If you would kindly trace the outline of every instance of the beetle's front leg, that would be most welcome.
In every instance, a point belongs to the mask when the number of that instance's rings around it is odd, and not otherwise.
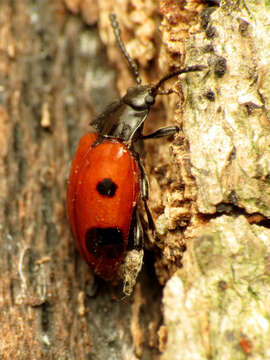
[[[161,128],[152,133],[148,135],[142,135],[141,139],[145,140],[146,139],[155,139],[172,135],[179,132],[180,130],[181,129],[177,126],[169,126],[167,127]]]

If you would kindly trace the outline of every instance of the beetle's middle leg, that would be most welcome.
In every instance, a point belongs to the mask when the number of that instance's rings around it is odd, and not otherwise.
[[[181,129],[177,126],[169,126],[167,127],[161,128],[150,134],[146,135],[142,135],[141,138],[142,139],[144,140],[149,139],[155,139],[172,135],[179,132],[180,130]]]

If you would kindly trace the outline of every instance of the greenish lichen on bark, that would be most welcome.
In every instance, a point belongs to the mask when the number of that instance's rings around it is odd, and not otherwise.
[[[260,213],[265,217],[270,217],[270,189],[269,185],[270,163],[270,106],[269,101],[270,77],[269,73],[270,53],[270,44],[267,25],[270,20],[270,15],[264,8],[262,2],[253,13],[252,3],[246,3],[252,14],[250,16],[246,9],[238,9],[220,8],[210,14],[204,13],[205,31],[193,37],[187,45],[186,61],[208,63],[209,69],[203,80],[196,84],[195,91],[192,76],[186,84],[187,94],[187,106],[184,123],[184,132],[188,139],[190,148],[191,170],[196,182],[198,191],[197,205],[200,213],[212,213],[216,212],[218,204],[227,203],[243,208],[247,213]],[[215,28],[215,35],[209,38],[206,31],[210,27]]]
[[[270,188],[269,184],[270,166],[270,88],[269,77],[270,53],[269,28],[270,14],[267,2],[253,0],[241,2],[222,1],[220,7],[203,11],[201,15],[202,31],[192,36],[186,44],[186,63],[208,63],[209,69],[204,74],[188,75],[182,84],[186,97],[186,106],[183,116],[183,133],[187,143],[185,153],[174,145],[174,152],[179,160],[185,156],[189,159],[187,172],[183,161],[181,172],[183,180],[194,180],[192,191],[194,201],[191,207],[194,213],[184,233],[187,244],[187,251],[183,259],[183,269],[177,271],[165,286],[163,301],[164,307],[164,318],[168,333],[167,347],[161,360],[191,359],[268,359],[270,351],[269,295],[270,287],[269,265],[270,243],[269,219],[270,215]],[[251,214],[258,215],[258,225],[252,224]]]
[[[207,226],[198,227],[192,234],[194,240],[184,260],[184,272],[179,271],[169,280],[165,289],[163,301],[165,309],[164,316],[168,331],[167,349],[164,353],[162,359],[174,360],[179,359],[246,359],[247,351],[257,359],[266,359],[269,355],[270,331],[269,313],[270,299],[269,244],[270,230],[257,225],[250,225],[243,215],[235,218],[224,216],[211,220]],[[249,350],[244,346],[246,341],[249,345]]]

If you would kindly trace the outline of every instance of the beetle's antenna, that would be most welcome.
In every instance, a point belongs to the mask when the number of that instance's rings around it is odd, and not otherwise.
[[[204,65],[193,65],[195,66],[190,66],[180,69],[177,70],[167,75],[161,79],[160,79],[158,83],[153,86],[151,92],[154,96],[158,94],[158,90],[161,85],[166,81],[171,78],[177,75],[184,73],[196,71],[200,71],[206,68],[208,68]],[[161,93],[162,95],[162,92]]]
[[[115,14],[111,13],[109,16],[114,33],[117,41],[123,54],[128,62],[131,72],[135,78],[137,84],[140,85],[141,83],[141,79],[139,75],[138,67],[134,61],[130,56],[127,51],[125,46],[121,38],[121,33],[117,19]]]

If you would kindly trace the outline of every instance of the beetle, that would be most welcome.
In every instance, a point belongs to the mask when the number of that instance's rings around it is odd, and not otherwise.
[[[119,268],[127,257],[129,250],[135,249],[141,255],[144,234],[143,223],[145,223],[138,209],[139,199],[143,202],[147,217],[148,227],[155,235],[155,225],[150,211],[147,204],[148,196],[148,181],[141,160],[143,149],[143,141],[147,139],[155,139],[174,134],[179,131],[179,126],[170,126],[162,128],[148,135],[143,134],[144,123],[157,95],[170,93],[170,91],[159,91],[162,84],[172,77],[184,73],[203,70],[204,66],[200,65],[191,66],[176,70],[163,78],[153,85],[142,85],[137,66],[134,61],[129,55],[122,40],[118,22],[115,15],[111,13],[110,20],[116,39],[136,81],[137,85],[128,89],[126,94],[119,100],[109,105],[104,112],[95,118],[91,124],[94,130],[84,135],[80,141],[72,163],[67,189],[67,215],[80,253],[96,274],[106,280],[111,280],[119,276]],[[138,256],[139,260],[133,275],[126,274],[124,282],[124,293],[129,295],[132,287],[142,263],[142,257]]]

